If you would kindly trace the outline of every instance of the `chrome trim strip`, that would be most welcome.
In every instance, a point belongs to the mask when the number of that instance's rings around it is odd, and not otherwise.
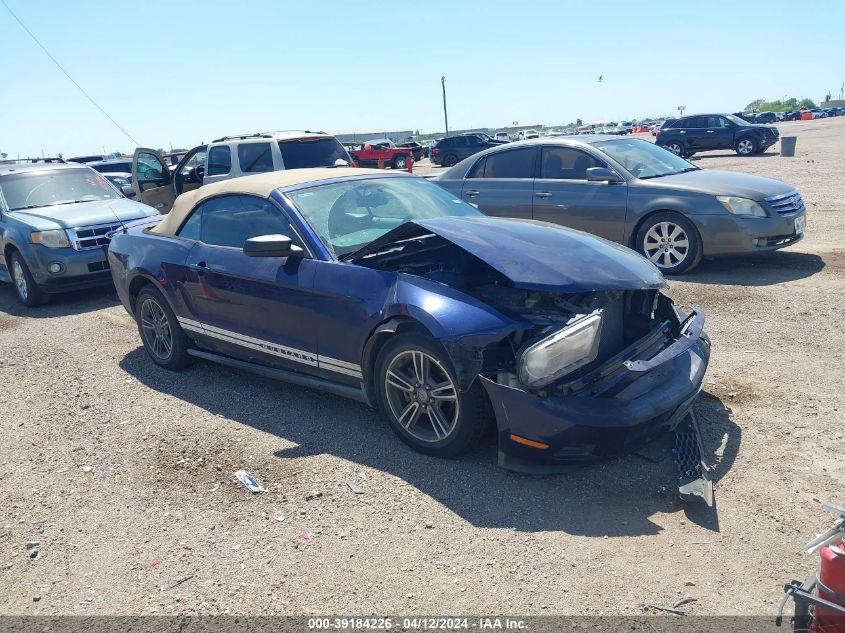
[[[359,378],[363,377],[360,365],[328,357],[322,357],[310,352],[284,346],[206,324],[183,317],[177,317],[178,322],[184,329],[234,344],[270,354],[278,357],[354,377]]]

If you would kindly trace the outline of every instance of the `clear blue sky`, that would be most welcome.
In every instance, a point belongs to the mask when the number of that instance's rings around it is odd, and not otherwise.
[[[74,78],[143,146],[190,147],[224,134],[275,129],[375,130],[418,129],[424,132],[443,130],[440,76],[446,74],[451,129],[522,124],[624,119],[670,114],[682,103],[691,111],[737,111],[755,98],[779,99],[784,95],[820,99],[828,90],[837,95],[845,76],[845,2],[838,0],[738,2],[676,0],[671,2],[459,1],[336,1],[207,0],[197,1],[5,0]],[[0,38],[4,51],[0,97],[0,150],[15,156],[119,150],[130,151],[135,145],[84,98],[0,5]]]

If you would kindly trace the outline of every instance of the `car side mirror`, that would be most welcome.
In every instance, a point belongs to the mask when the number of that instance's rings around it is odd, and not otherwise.
[[[120,187],[121,193],[127,198],[135,198],[137,194],[134,190],[131,185],[124,185]]]
[[[607,182],[608,184],[612,184],[621,182],[621,179],[619,175],[611,169],[602,167],[593,167],[586,170],[586,180],[592,182]]]
[[[301,257],[303,254],[303,249],[293,244],[291,238],[287,236],[278,234],[257,236],[247,240],[243,247],[244,254],[249,257]]]

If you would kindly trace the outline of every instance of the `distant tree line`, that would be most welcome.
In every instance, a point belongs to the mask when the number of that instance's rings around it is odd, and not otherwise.
[[[812,99],[806,98],[799,100],[793,97],[785,100],[771,101],[766,101],[763,99],[754,100],[745,107],[744,112],[776,112],[800,110],[804,110],[819,107]]]

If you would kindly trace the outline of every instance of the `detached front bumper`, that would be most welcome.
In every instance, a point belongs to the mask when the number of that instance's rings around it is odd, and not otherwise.
[[[638,360],[637,349],[628,348],[634,354],[631,358],[615,357],[591,373],[600,377],[585,384],[573,384],[568,395],[561,390],[542,395],[503,385],[484,377],[479,377],[489,396],[496,416],[502,465],[520,470],[519,464],[524,461],[555,463],[589,461],[629,453],[676,427],[688,413],[700,390],[709,360],[710,348],[709,340],[703,332],[704,313],[692,313],[685,334],[647,360]]]

